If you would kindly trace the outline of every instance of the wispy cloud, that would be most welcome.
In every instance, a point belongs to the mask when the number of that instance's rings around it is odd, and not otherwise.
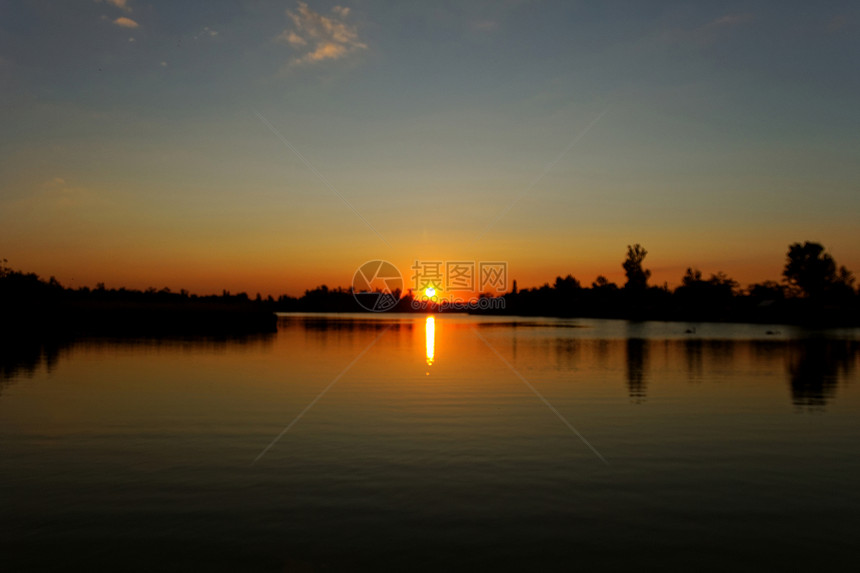
[[[219,32],[207,26],[205,26],[200,32],[193,36],[193,40],[198,40],[202,38],[215,38],[219,36]]]
[[[297,11],[288,10],[287,14],[293,23],[293,28],[285,29],[276,39],[281,42],[287,43],[295,49],[306,52],[292,59],[292,64],[307,64],[330,60],[336,60],[358,50],[366,49],[367,45],[359,40],[356,27],[346,22],[350,12],[349,7],[335,6],[327,17],[310,9],[305,2],[299,2]]]
[[[115,7],[130,13],[132,10],[128,4],[128,0],[96,0],[97,2],[109,4]]]
[[[307,41],[293,31],[289,31],[288,35],[286,37],[287,42],[294,46],[302,46],[307,45]]]
[[[131,28],[131,29],[139,27],[139,24],[135,21],[129,18],[125,17],[120,17],[113,20],[113,23],[118,26],[125,28]]]

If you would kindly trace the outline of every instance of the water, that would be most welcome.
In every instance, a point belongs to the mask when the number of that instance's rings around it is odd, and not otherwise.
[[[277,334],[233,340],[94,340],[4,352],[0,395],[0,570],[245,571],[530,569],[535,570],[689,569],[722,571],[785,568],[843,569],[857,560],[860,540],[858,330],[811,332],[785,327],[540,319],[393,316],[284,316]]]

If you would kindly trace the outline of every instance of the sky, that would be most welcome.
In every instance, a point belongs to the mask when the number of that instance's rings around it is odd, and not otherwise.
[[[521,289],[570,273],[588,285],[599,274],[623,284],[622,263],[628,243],[643,244],[654,284],[676,285],[689,265],[709,274],[724,271],[742,284],[779,278],[789,243],[808,240],[824,243],[838,263],[860,272],[860,6],[855,2],[577,2],[573,1],[421,2],[174,1],[100,0],[0,2],[0,260],[72,286],[146,287],[296,295],[319,284],[349,286],[356,268],[371,259],[394,262],[409,285],[413,261],[503,261]]]

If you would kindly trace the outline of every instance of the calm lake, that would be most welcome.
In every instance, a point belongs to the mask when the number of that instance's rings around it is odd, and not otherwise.
[[[235,571],[397,570],[675,570],[846,569],[860,558],[860,329],[810,331],[784,326],[623,322],[604,320],[402,315],[283,315],[276,334],[227,340],[195,339],[91,340],[3,351],[0,392],[0,570]]]

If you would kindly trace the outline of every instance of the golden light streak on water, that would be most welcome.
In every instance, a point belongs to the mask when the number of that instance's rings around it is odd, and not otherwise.
[[[435,317],[429,315],[426,320],[425,327],[426,349],[426,362],[428,366],[433,364],[435,357]]]

